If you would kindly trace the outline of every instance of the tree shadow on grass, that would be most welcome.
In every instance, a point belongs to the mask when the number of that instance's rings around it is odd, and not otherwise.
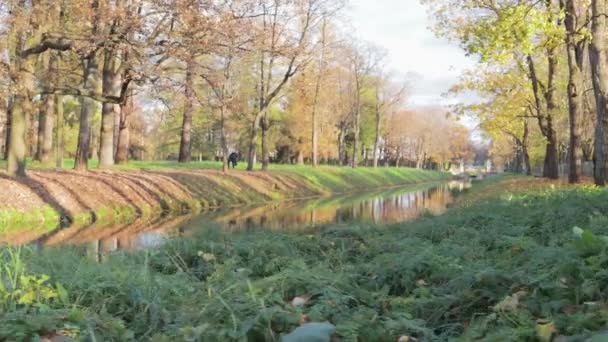
[[[107,186],[121,197],[134,208],[138,217],[141,217],[143,214],[143,210],[131,199],[129,197],[126,192],[125,192],[117,186],[113,184],[101,175],[90,172],[87,175],[87,177],[94,179],[102,183]]]
[[[23,177],[17,177],[13,178],[1,173],[0,178],[15,182],[28,188],[40,198],[44,202],[56,211],[60,217],[59,228],[64,228],[70,226],[73,222],[74,218],[72,213],[62,205],[61,205],[46,187],[40,182],[30,177],[25,178]]]
[[[78,193],[60,181],[51,177],[38,174],[36,174],[37,177],[43,179],[60,187],[64,190],[69,193],[72,198],[78,203],[78,205],[88,212],[91,216],[91,223],[97,222],[97,216],[94,210],[88,205],[86,203]],[[73,222],[73,216],[70,223],[71,225]],[[65,226],[61,228],[65,228]]]
[[[116,175],[114,176],[126,182],[134,183],[137,187],[155,199],[160,206],[163,211],[168,212],[172,209],[169,204],[164,198],[162,198],[160,194],[164,194],[165,195],[172,200],[182,203],[182,201],[175,197],[171,195],[168,191],[164,191],[160,186],[150,183],[150,185],[146,184],[141,180],[135,177],[131,177],[126,175]],[[152,186],[156,187],[157,191],[152,190]]]

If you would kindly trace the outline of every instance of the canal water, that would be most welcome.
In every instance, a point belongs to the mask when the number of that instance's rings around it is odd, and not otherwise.
[[[190,236],[203,229],[211,227],[218,227],[230,231],[247,231],[262,229],[278,231],[289,230],[304,230],[327,224],[341,225],[376,224],[389,224],[410,221],[427,214],[434,215],[442,214],[453,202],[456,194],[469,187],[469,183],[461,181],[419,185],[303,200],[297,200],[232,208],[219,209],[196,215],[166,217],[153,221],[138,221],[125,225],[113,227],[101,227],[69,228],[31,240],[34,244],[41,247],[74,244],[85,244],[97,254],[126,249],[130,250],[152,248],[161,245],[169,238]]]

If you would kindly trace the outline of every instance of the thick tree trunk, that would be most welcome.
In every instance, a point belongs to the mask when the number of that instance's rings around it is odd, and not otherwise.
[[[103,168],[114,165],[115,137],[114,138],[116,117],[119,117],[119,105],[106,102],[102,104],[102,113],[100,137],[100,151],[99,166]],[[119,96],[121,87],[120,66],[120,62],[116,53],[113,49],[106,49],[104,59],[102,88],[104,95],[108,95]]]
[[[535,100],[536,114],[537,119],[540,130],[546,140],[546,149],[543,172],[543,177],[554,179],[559,178],[557,155],[557,150],[556,133],[553,127],[553,116],[556,112],[558,108],[555,99],[555,83],[557,64],[557,60],[555,56],[555,48],[549,48],[547,51],[548,73],[548,80],[544,96],[546,104],[546,113],[541,109],[540,88],[532,56],[528,55],[527,60],[529,68],[529,74],[532,85]]]
[[[548,63],[548,77],[547,88],[545,97],[547,106],[546,129],[546,134],[547,142],[545,160],[544,176],[551,179],[559,179],[559,173],[557,147],[557,138],[555,130],[553,127],[553,119],[558,110],[558,105],[556,101],[556,89],[555,82],[558,64],[557,58],[555,55],[555,48],[550,48],[547,53]]]
[[[248,153],[248,164],[247,169],[249,172],[253,170],[256,162],[257,148],[258,131],[259,131],[262,118],[264,114],[264,111],[259,111],[256,115],[252,123],[250,134],[249,148]]]
[[[44,101],[44,116],[41,118],[39,132],[40,130],[38,145],[39,145],[38,156],[38,160],[45,164],[49,163],[51,161],[53,146],[53,135],[55,112],[55,95],[46,95]]]
[[[546,146],[545,158],[544,160],[543,177],[553,179],[558,179],[559,177],[558,161],[557,148],[557,143],[554,136],[551,136],[549,141],[547,141]]]
[[[181,134],[179,157],[179,162],[182,163],[189,162],[191,157],[191,143],[192,123],[194,111],[195,96],[194,93],[194,85],[195,61],[191,57],[187,64],[186,68],[185,91],[185,101]]]
[[[583,102],[584,76],[583,71],[584,39],[579,41],[577,38],[579,34],[577,24],[578,15],[577,7],[574,0],[566,0],[564,5],[566,14],[564,22],[566,29],[566,47],[568,59],[569,79],[567,93],[568,91],[569,111],[569,121],[570,129],[568,162],[569,168],[568,178],[570,183],[575,183],[579,181],[582,173],[581,122],[584,113]]]
[[[608,49],[608,39],[607,32],[608,26],[606,14],[607,7],[605,0],[592,0],[592,39],[589,52],[596,103],[597,119],[595,137],[595,164],[594,179],[596,184],[602,186],[606,184],[608,173]]]
[[[9,148],[8,168],[7,171],[10,176],[17,176],[22,177],[26,176],[25,170],[26,164],[27,142],[26,144],[27,126],[27,114],[31,109],[31,103],[29,98],[26,94],[15,95],[12,111],[12,120],[10,141]]]
[[[74,169],[80,171],[88,170],[88,164],[90,148],[91,124],[93,116],[98,108],[98,102],[90,98],[85,97],[81,97],[81,107],[79,123],[80,123],[78,138],[78,144],[76,154]],[[98,58],[94,52],[87,60],[84,72],[84,88],[94,92],[99,88],[100,74]]]
[[[120,117],[118,139],[117,144],[117,148],[115,158],[115,162],[118,164],[123,164],[127,163],[129,159],[130,137],[130,117],[132,113],[133,107],[133,98],[131,93],[125,104],[120,105]]]
[[[34,70],[35,56],[30,56],[21,60],[17,77],[16,83],[19,88],[14,94],[11,112],[11,126],[7,169],[7,173],[11,176],[26,177],[27,135],[29,118],[32,113],[32,97],[34,86]]]

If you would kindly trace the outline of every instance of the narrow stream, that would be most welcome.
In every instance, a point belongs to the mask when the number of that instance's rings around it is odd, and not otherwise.
[[[220,209],[192,216],[165,217],[155,221],[136,222],[127,225],[112,227],[69,228],[40,239],[34,244],[41,247],[74,244],[87,244],[93,254],[100,255],[107,252],[126,249],[144,249],[162,245],[167,238],[180,236],[187,237],[206,227],[217,226],[230,231],[243,231],[259,229],[280,230],[299,230],[327,224],[347,225],[368,224],[386,224],[403,222],[413,220],[424,214],[438,215],[443,213],[454,200],[454,195],[469,187],[469,183],[461,181],[419,185],[305,200],[298,200],[226,209]]]

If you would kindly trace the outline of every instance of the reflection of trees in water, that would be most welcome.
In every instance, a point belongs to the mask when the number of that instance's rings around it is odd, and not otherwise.
[[[35,241],[42,245],[75,244],[87,243],[89,256],[102,263],[107,253],[123,249],[140,249],[154,247],[164,243],[168,235],[176,235],[185,236],[204,226],[215,223],[229,230],[249,230],[262,229],[278,230],[308,228],[317,224],[380,223],[395,223],[413,220],[427,212],[436,215],[443,213],[453,201],[453,192],[462,190],[468,186],[460,182],[449,182],[432,188],[400,193],[378,194],[366,199],[354,199],[353,203],[345,204],[340,198],[305,202],[287,202],[249,208],[240,208],[227,212],[213,212],[199,216],[192,220],[187,216],[162,218],[151,222],[139,221],[132,224],[112,227],[93,227],[66,229],[61,232]]]
[[[349,205],[335,205],[327,207],[309,208],[290,205],[286,208],[279,206],[273,206],[264,210],[257,209],[248,215],[240,217],[234,217],[225,222],[229,229],[236,230],[246,230],[263,228],[273,230],[279,230],[305,228],[320,224],[343,224],[358,221],[378,224],[402,222],[418,218],[422,214],[428,212],[434,215],[438,215],[444,212],[449,204],[453,202],[452,190],[463,186],[461,182],[451,182],[427,189],[386,196],[380,195],[367,199],[357,201]]]

